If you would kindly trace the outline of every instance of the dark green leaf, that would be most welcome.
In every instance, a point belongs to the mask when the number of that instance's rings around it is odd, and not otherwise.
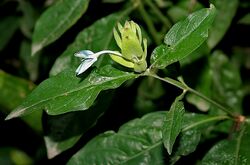
[[[238,23],[239,23],[239,24],[250,25],[250,13],[247,14],[240,19]]]
[[[89,129],[96,123],[98,118],[105,112],[109,105],[109,104],[112,100],[113,96],[110,91],[106,91],[108,92],[102,92],[98,97],[96,104],[93,105],[89,110],[85,111],[81,111],[69,113],[53,116],[48,116],[48,118],[43,122],[44,124],[45,140],[47,150],[47,154],[49,159],[54,157],[73,146],[79,139],[83,133],[84,134]]]
[[[211,93],[212,79],[211,69],[207,66],[209,64],[206,64],[202,70],[201,74],[197,82],[196,89],[198,91],[202,93],[208,97],[211,97]],[[187,101],[192,104],[196,106],[197,108],[198,109],[202,111],[208,111],[210,107],[210,104],[203,99],[192,93],[188,93],[187,97]]]
[[[242,112],[242,104],[243,94],[240,89],[242,85],[241,79],[240,72],[239,68],[238,68],[232,64],[232,62],[228,59],[226,55],[219,51],[215,51],[210,59],[210,66],[212,71],[213,85],[213,90],[212,92],[214,93],[213,98],[218,101],[223,103],[230,107],[234,110],[238,112]]]
[[[180,133],[177,145],[174,146],[175,149],[172,155],[171,156],[171,161],[170,159],[171,164],[173,164],[178,161],[181,157],[181,156],[185,156],[195,151],[196,148],[200,141],[201,135],[201,131],[197,129],[192,129]]]
[[[238,6],[238,0],[231,0],[229,4],[228,1],[229,0],[211,0],[211,4],[212,2],[215,6],[217,10],[217,14],[215,18],[214,22],[209,34],[208,41],[207,40],[208,45],[211,49],[215,47],[223,37],[230,25],[232,20],[234,17],[236,13]]]
[[[11,38],[16,30],[17,30],[19,25],[18,18],[19,17],[12,16],[8,16],[10,17],[6,17],[0,21],[0,51],[4,48]]]
[[[145,77],[141,82],[140,86],[138,87],[136,99],[135,103],[135,107],[139,114],[145,114],[152,111],[157,109],[157,104],[156,106],[155,101],[161,97],[165,92],[165,91],[162,84],[160,80],[155,79],[151,77]]]
[[[177,99],[178,100],[175,100],[170,109],[167,113],[166,118],[164,122],[163,129],[163,141],[164,145],[170,155],[172,153],[172,149],[175,141],[177,137],[181,131],[182,127],[182,123],[184,112],[185,112],[183,103]]]
[[[88,6],[89,0],[61,0],[51,6],[47,9],[38,20],[36,23],[34,33],[32,39],[32,55],[33,55],[44,47],[48,45],[57,39],[68,29],[84,14]]]
[[[104,3],[119,3],[125,1],[123,0],[103,0]]]
[[[43,82],[25,99],[23,103],[12,112],[8,115],[7,120],[8,119],[24,115],[30,113],[34,111],[45,110],[48,114],[52,115],[56,115],[65,113],[73,111],[85,110],[89,108],[93,103],[101,90],[112,89],[116,88],[120,85],[127,80],[132,79],[138,77],[135,74],[121,71],[114,68],[109,65],[106,66],[98,69],[93,70],[88,77],[83,80],[75,76],[75,72],[69,69],[62,72],[56,76],[48,79]]]
[[[39,55],[35,56],[31,56],[31,43],[25,40],[21,43],[20,50],[20,57],[22,60],[24,64],[25,68],[29,75],[29,79],[33,81],[36,81],[38,77],[39,65]]]
[[[21,18],[20,19],[20,27],[22,32],[26,37],[30,38],[32,37],[32,33],[38,13],[37,15],[36,11],[31,4],[31,2],[26,0],[21,0],[23,1],[18,1],[19,3],[19,7],[23,14]]]
[[[181,1],[177,1],[179,2],[175,5],[171,6],[172,7],[167,10],[168,15],[172,18],[170,19],[174,21],[172,22],[177,22],[181,20],[186,18],[190,13],[191,12],[195,11],[199,9],[203,8],[203,7],[198,1],[194,3],[189,1],[190,0],[183,0]]]
[[[184,20],[174,25],[169,31],[166,35],[164,40],[164,44],[156,48],[153,52],[151,57],[151,61],[152,67],[154,67],[162,69],[169,65],[182,59],[191,53],[195,50],[205,41],[208,36],[208,30],[211,26],[212,23],[215,16],[215,8],[212,4],[209,9],[202,9],[190,15]]]
[[[80,50],[90,50],[94,52],[112,48],[113,34],[113,29],[116,24],[124,17],[126,16],[126,13],[117,13],[103,18],[97,21],[92,25],[81,32],[78,35],[76,39],[63,53],[56,61],[50,72],[50,75],[55,75],[59,73],[63,70],[72,66],[73,65],[79,64],[79,59],[74,57],[73,55],[74,53],[79,51]],[[99,59],[97,62],[101,61]]]
[[[17,107],[27,96],[35,86],[32,82],[10,75],[0,70],[0,92],[1,90],[0,99],[0,103],[1,111],[4,113],[8,113],[13,109]],[[42,111],[34,113],[33,114],[22,118],[28,125],[36,131],[40,133],[42,129],[41,121]]]
[[[231,137],[231,139],[222,140],[211,148],[208,152],[203,159],[201,164],[204,165],[218,164],[221,165],[246,165],[250,164],[250,147],[249,149],[250,143],[250,126],[246,124],[242,126],[241,130],[235,133],[234,137]]]
[[[165,115],[166,112],[154,112],[146,115],[140,119],[136,119],[129,122],[122,126],[117,133],[110,131],[104,133],[98,136],[93,139],[70,159],[68,163],[70,165],[78,165],[82,164],[86,165],[101,164],[126,164],[131,165],[135,164],[156,165],[164,165],[164,160],[162,140],[162,127]]]
[[[174,146],[173,153],[171,156],[171,163],[173,164],[177,161],[183,156],[185,156],[195,151],[196,148],[200,141],[201,135],[202,133],[206,134],[207,133],[207,129],[205,128],[208,128],[213,125],[217,122],[230,118],[226,116],[202,115],[203,114],[190,113],[185,113],[183,119],[182,129],[181,133],[180,133],[176,143]]]
[[[5,147],[1,147],[0,150],[0,164],[3,165],[31,165],[33,164],[33,160],[24,152],[20,150],[15,148]]]

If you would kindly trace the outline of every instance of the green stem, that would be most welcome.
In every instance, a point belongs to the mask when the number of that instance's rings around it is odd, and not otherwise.
[[[238,116],[232,112],[217,102],[211,99],[199,92],[193,89],[188,86],[183,82],[178,81],[168,77],[163,78],[151,72],[149,71],[151,70],[147,70],[144,74],[144,75],[153,77],[165,82],[166,82],[177,87],[181,89],[185,92],[189,92],[194,94],[198,96],[211,104],[215,106],[221,110],[225,112],[230,116],[234,118]]]
[[[162,22],[167,29],[171,29],[169,28],[173,25],[171,23],[162,13],[155,5],[151,0],[147,0],[145,1],[146,3],[153,11]]]
[[[140,13],[148,28],[148,29],[152,36],[156,44],[158,45],[162,42],[161,41],[158,36],[157,32],[151,19],[150,18],[150,17],[145,10],[144,7],[143,3],[139,3],[141,4],[138,7],[138,9]]]
[[[232,117],[236,117],[237,115],[232,112],[217,102],[211,99],[199,92],[189,87],[188,86],[188,90],[189,92],[194,94],[205,100],[218,108],[222,110]]]
[[[210,122],[223,120],[227,119],[231,119],[227,116],[223,115],[224,116],[215,116],[208,118],[204,120],[198,121],[200,122],[195,122],[183,128],[182,131],[187,131],[195,127],[198,127],[200,125],[205,125],[203,124],[208,123]]]

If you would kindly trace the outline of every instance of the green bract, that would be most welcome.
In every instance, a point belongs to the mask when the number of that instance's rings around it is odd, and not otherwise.
[[[111,58],[118,63],[126,67],[132,68],[137,72],[142,72],[146,70],[147,66],[146,60],[147,50],[147,40],[144,38],[142,38],[141,30],[139,26],[135,23],[132,21],[126,21],[124,27],[119,23],[118,22],[118,27],[119,33],[115,28],[113,31],[115,39],[117,44],[121,50],[122,57],[111,55]],[[142,45],[142,41],[143,43],[143,48]]]

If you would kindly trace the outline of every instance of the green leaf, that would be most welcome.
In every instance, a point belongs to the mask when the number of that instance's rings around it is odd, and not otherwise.
[[[33,55],[44,47],[48,45],[56,40],[67,30],[84,14],[88,6],[89,0],[60,0],[47,9],[41,16],[36,23],[34,33],[32,37],[32,55]]]
[[[20,57],[24,64],[24,66],[29,75],[29,79],[33,81],[36,81],[38,77],[39,71],[39,55],[33,56],[31,56],[31,43],[25,40],[23,40],[20,47]]]
[[[195,151],[196,148],[200,141],[201,135],[203,133],[207,134],[207,128],[209,128],[215,124],[216,123],[229,118],[228,116],[224,116],[206,115],[194,113],[185,113],[183,119],[182,129],[181,133],[180,133],[176,143],[174,146],[173,153],[171,156],[171,158],[170,162],[173,164],[177,161],[183,156],[185,156]]]
[[[198,80],[197,79],[197,84],[195,89],[200,92],[207,96],[207,97],[211,97],[212,78],[211,69],[209,68],[207,62],[202,70]],[[188,93],[186,98],[188,102],[196,106],[197,108],[198,109],[205,112],[209,110],[210,106],[210,103],[209,103],[203,99],[196,95],[192,93]]]
[[[195,50],[207,39],[208,35],[208,29],[210,28],[215,16],[215,8],[212,4],[211,7],[207,9],[202,9],[190,15],[184,20],[174,25],[165,36],[164,43],[156,48],[153,52],[150,61],[152,65],[150,66],[162,69],[169,65],[182,59],[191,53]]]
[[[180,133],[179,136],[179,138],[177,144],[179,144],[174,146],[174,150],[170,160],[171,164],[175,164],[182,156],[185,156],[195,151],[198,144],[199,144],[201,136],[201,131],[197,129],[194,129],[186,131]]]
[[[162,140],[162,127],[164,119],[166,112],[155,112],[146,115],[139,119],[135,119],[125,124],[121,127],[117,133],[112,131],[108,131],[98,136],[93,139],[88,143],[69,160],[68,165],[78,165],[82,164],[86,165],[101,164],[126,164],[131,165],[135,164],[156,165],[164,165],[164,158]]]
[[[56,115],[65,113],[73,111],[85,110],[89,108],[93,103],[98,95],[102,90],[113,89],[118,87],[127,80],[132,79],[138,77],[134,73],[130,73],[121,71],[114,68],[109,65],[103,67],[92,71],[89,76],[84,79],[83,80],[75,76],[75,72],[69,69],[62,72],[56,76],[48,79],[43,82],[25,99],[23,103],[12,112],[8,115],[6,119],[9,119],[20,116],[39,110],[45,110],[48,114],[52,115]]]
[[[203,159],[201,164],[204,165],[218,164],[223,165],[246,165],[250,164],[250,147],[249,149],[250,143],[250,126],[246,124],[247,125],[243,125],[240,131],[236,132],[233,138],[224,140],[221,141],[212,147],[208,152]]]
[[[215,18],[214,22],[209,34],[208,41],[207,40],[208,45],[211,49],[215,47],[223,37],[226,32],[230,26],[231,23],[236,13],[238,6],[239,3],[238,0],[231,0],[229,4],[228,1],[229,0],[211,0],[211,4],[212,2],[215,6],[217,10],[217,14]]]
[[[234,65],[233,64],[230,59],[228,59],[226,55],[219,51],[215,51],[209,60],[210,66],[212,71],[213,91],[212,90],[213,95],[212,97],[220,102],[222,102],[233,109],[234,111],[239,112],[241,113],[242,109],[243,92],[241,90],[242,84],[240,72],[239,68]]]
[[[12,16],[8,16],[10,17],[5,17],[5,18],[1,20],[0,25],[0,51],[3,50],[3,49],[7,44],[10,40],[14,33],[18,28],[19,24],[18,19],[18,17]]]
[[[17,107],[27,96],[35,86],[32,82],[10,75],[0,70],[0,92],[1,90],[0,99],[0,107],[2,112],[4,113],[8,113],[13,109]],[[42,114],[41,110],[40,112],[33,113],[32,115],[26,117],[22,117],[22,120],[25,122],[38,133],[41,133],[42,127],[41,118]]]
[[[170,110],[167,113],[166,118],[164,122],[163,129],[163,141],[164,145],[167,150],[167,152],[171,155],[173,146],[177,137],[181,131],[182,126],[182,122],[185,110],[184,107],[183,103],[177,99],[174,102],[171,106]]]
[[[58,58],[57,59],[50,72],[50,75],[55,75],[59,73],[63,70],[72,66],[73,65],[79,65],[79,59],[74,57],[73,55],[74,53],[79,51],[80,50],[90,50],[94,52],[112,48],[115,44],[113,38],[113,29],[115,25],[125,17],[127,13],[122,12],[124,13],[116,13],[103,18],[97,21],[89,27],[80,32],[73,43],[64,51],[62,55]],[[97,62],[98,63],[100,63],[100,57]]]
[[[5,147],[1,147],[0,150],[0,164],[5,165],[30,165],[34,164],[34,163],[31,157],[30,157],[24,152],[16,148]]]
[[[80,138],[87,131],[93,126],[94,126],[100,116],[106,111],[110,104],[109,104],[112,100],[113,96],[110,90],[106,92],[103,92],[98,96],[97,101],[89,110],[85,111],[81,111],[69,113],[53,116],[49,116],[43,121],[44,127],[45,137],[44,137],[47,150],[47,154],[49,159],[54,157],[66,150],[72,147]]]

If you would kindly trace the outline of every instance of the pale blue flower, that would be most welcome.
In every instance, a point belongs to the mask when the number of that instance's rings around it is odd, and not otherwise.
[[[80,51],[74,54],[74,56],[81,58],[82,63],[79,66],[76,70],[76,75],[79,75],[83,73],[84,72],[95,63],[100,55],[106,54],[110,54],[118,56],[122,56],[121,53],[117,52],[118,51],[105,50],[95,53],[89,50],[84,50]]]

